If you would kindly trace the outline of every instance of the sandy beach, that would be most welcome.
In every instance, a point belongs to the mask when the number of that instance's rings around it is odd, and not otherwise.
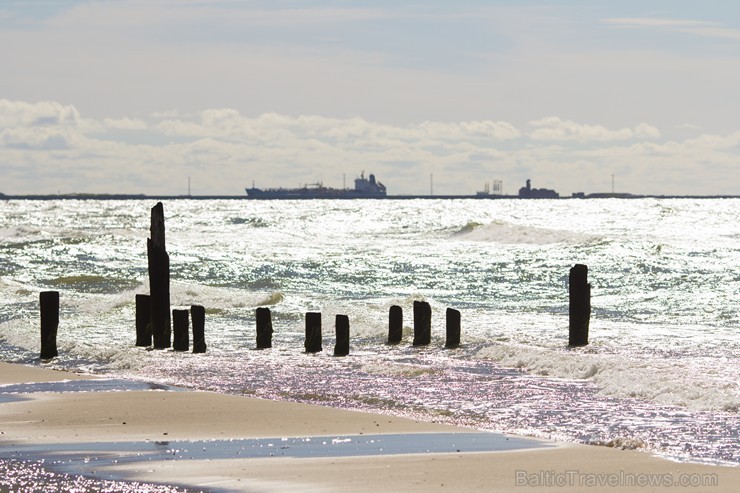
[[[109,461],[95,471],[97,477],[186,485],[197,488],[239,491],[420,491],[599,491],[665,491],[680,485],[684,491],[731,492],[740,481],[740,468],[670,462],[638,451],[592,446],[533,441],[523,441],[512,449],[469,452],[373,454],[356,456],[281,457],[277,447],[272,456],[247,458],[210,457],[207,451],[197,459]],[[0,453],[42,445],[41,449],[63,456],[65,448],[82,451],[76,458],[82,465],[85,447],[98,451],[101,443],[124,455],[129,443],[152,444],[167,447],[175,444],[228,443],[243,439],[275,438],[277,443],[298,437],[305,442],[312,437],[343,437],[339,442],[366,436],[399,437],[408,442],[431,432],[441,437],[467,435],[473,430],[380,415],[287,402],[281,402],[203,392],[162,390],[80,391],[88,381],[92,390],[99,379],[38,368],[0,363]],[[66,465],[65,473],[76,470],[73,461]],[[32,387],[28,383],[50,384],[48,393],[43,385]],[[23,393],[24,388],[35,389],[30,393]]]

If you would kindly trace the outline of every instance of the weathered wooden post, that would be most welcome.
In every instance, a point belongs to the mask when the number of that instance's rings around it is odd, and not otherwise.
[[[305,341],[305,349],[307,353],[313,353],[322,351],[321,317],[321,313],[313,312],[307,312],[305,320],[305,330],[306,334]]]
[[[170,289],[169,257],[165,247],[165,228],[163,206],[159,201],[151,210],[151,222],[150,233],[151,237],[147,241],[148,265],[151,302],[151,326],[153,338],[153,346],[156,350],[171,347]]]
[[[189,314],[188,310],[174,309],[172,311],[173,333],[173,349],[176,351],[189,351]]]
[[[271,318],[271,312],[269,308],[265,307],[258,307],[256,310],[256,341],[257,349],[272,348],[272,338],[273,330]]]
[[[350,327],[348,315],[341,315],[337,314],[335,323],[336,331],[336,341],[334,351],[334,356],[346,356],[349,354],[350,338]]]
[[[149,295],[141,294],[137,294],[135,297],[135,313],[136,335],[136,346],[147,347],[152,345],[151,316],[151,300]]]
[[[429,345],[431,341],[431,306],[426,301],[414,301],[413,309],[414,315],[414,333],[413,344],[414,346]]]
[[[58,356],[56,341],[59,322],[59,292],[55,291],[40,292],[40,313],[41,343],[40,358],[44,361]]]
[[[403,312],[402,307],[394,305],[389,308],[389,321],[388,344],[397,344],[401,342],[402,338]]]
[[[198,305],[191,305],[190,312],[192,324],[193,342],[193,353],[205,353],[207,348],[205,340],[205,307]]]
[[[583,346],[588,344],[588,337],[591,307],[591,286],[588,282],[588,266],[581,264],[577,264],[570,269],[569,278],[569,346]]]
[[[446,340],[445,347],[450,349],[459,347],[460,343],[461,323],[461,315],[459,311],[451,308],[447,308],[446,313]]]

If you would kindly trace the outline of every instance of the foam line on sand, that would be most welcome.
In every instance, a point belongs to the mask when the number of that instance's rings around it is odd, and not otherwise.
[[[49,450],[46,467],[54,467],[54,456],[62,468],[65,454],[82,456],[141,454],[125,449],[133,443],[157,444],[169,451],[194,446],[207,449],[184,459],[166,454],[142,460],[108,462],[95,470],[106,477],[171,484],[184,484],[210,490],[251,491],[549,491],[615,491],[668,491],[679,485],[682,491],[731,492],[740,481],[740,468],[670,462],[641,452],[600,447],[536,441],[508,436],[510,442],[545,446],[507,450],[493,446],[481,451],[467,451],[463,448],[408,453],[414,442],[421,443],[422,437],[487,436],[506,441],[503,435],[478,433],[474,430],[383,415],[212,393],[148,388],[123,391],[87,385],[90,377],[0,363],[0,395],[4,388],[18,391],[11,402],[0,402],[0,452],[3,456],[24,450],[33,458],[35,450]],[[292,440],[295,444],[311,436],[321,440],[380,440],[410,442],[409,446],[392,454],[300,456],[235,457],[208,453],[209,444],[262,445]],[[49,388],[22,385],[61,382]]]

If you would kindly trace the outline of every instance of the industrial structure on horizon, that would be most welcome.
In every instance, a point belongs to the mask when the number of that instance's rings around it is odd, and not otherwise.
[[[531,180],[527,178],[525,187],[520,188],[518,196],[521,198],[560,198],[559,194],[554,190],[543,188],[538,189],[531,187]]]

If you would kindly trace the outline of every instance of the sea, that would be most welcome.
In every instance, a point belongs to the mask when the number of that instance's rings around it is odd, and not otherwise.
[[[639,450],[674,460],[740,466],[740,199],[643,199],[500,199],[328,200],[285,201],[165,199],[166,245],[170,258],[172,308],[186,308],[195,303],[206,307],[206,354],[135,347],[135,294],[148,294],[147,245],[153,200],[3,200],[0,209],[0,360],[126,380],[270,399],[311,403],[554,440]],[[568,348],[568,273],[575,264],[587,264],[592,297],[589,345]],[[59,357],[40,362],[39,292],[60,291]],[[432,343],[424,347],[413,347],[413,301],[426,301],[432,306]],[[274,329],[272,349],[255,350],[255,309],[270,307]],[[323,352],[308,355],[304,349],[306,312],[322,313]],[[333,357],[335,315],[348,315],[352,343],[348,357]],[[461,311],[461,347],[445,350],[445,311],[449,307]],[[403,342],[387,345],[389,308],[401,305],[404,317]]]

